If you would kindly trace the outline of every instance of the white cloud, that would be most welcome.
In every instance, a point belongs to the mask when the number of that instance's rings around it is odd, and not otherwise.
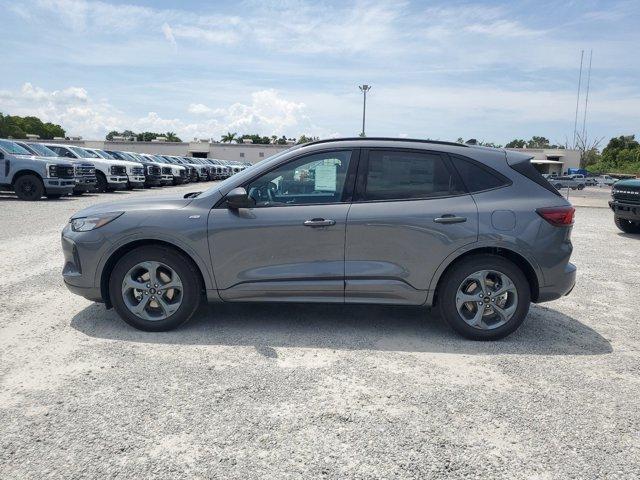
[[[187,112],[198,117],[197,122],[182,118],[166,118],[153,110],[141,117],[134,117],[121,112],[107,101],[93,99],[83,87],[69,87],[62,90],[48,91],[26,82],[19,91],[0,91],[0,111],[20,115],[35,115],[44,120],[62,125],[69,135],[81,135],[86,138],[101,139],[108,131],[130,129],[137,131],[176,132],[185,139],[194,137],[217,138],[228,130],[242,134],[251,133],[297,136],[303,133],[317,135],[322,133],[321,129],[313,126],[305,112],[305,104],[284,99],[276,90],[263,90],[252,93],[250,102],[242,103],[238,102],[223,108],[211,108],[203,104],[194,103],[188,106]]]
[[[173,47],[177,46],[175,38],[171,26],[167,23],[165,22],[162,26],[162,31],[164,35],[167,40]]]

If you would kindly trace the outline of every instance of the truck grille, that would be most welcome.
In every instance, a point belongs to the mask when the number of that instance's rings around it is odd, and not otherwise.
[[[58,175],[59,178],[66,179],[73,179],[75,175],[75,170],[73,165],[58,165],[57,169]]]
[[[75,176],[78,177],[94,177],[95,175],[95,168],[93,164],[79,164],[81,165],[76,165],[75,170]]]
[[[112,165],[110,171],[112,175],[126,175],[126,167],[122,166],[118,166]]]
[[[133,167],[132,170],[132,174],[135,175],[139,176],[144,175],[144,168],[142,167]]]
[[[160,167],[152,165],[148,165],[150,166],[147,166],[147,173],[150,175],[154,175],[156,176],[161,174],[161,170]]]
[[[162,167],[162,174],[165,175],[170,175],[172,174],[172,170],[171,167]]]
[[[631,186],[621,186],[619,187],[614,187],[613,194],[613,198],[618,201],[626,203],[636,204],[640,205],[640,188],[635,187]]]

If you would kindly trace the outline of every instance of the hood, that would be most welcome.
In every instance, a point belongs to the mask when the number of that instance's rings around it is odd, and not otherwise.
[[[193,198],[184,198],[183,195],[169,195],[165,196],[142,197],[137,199],[125,200],[100,204],[81,210],[73,215],[72,218],[80,218],[102,213],[124,211],[122,212],[143,211],[150,212],[155,211],[180,209],[185,207],[193,201]]]
[[[633,187],[640,188],[640,179],[624,179],[626,180],[621,180],[617,181],[614,185],[616,188],[623,187]]]
[[[67,159],[63,157],[46,157],[35,155],[16,155],[17,157],[28,158],[31,160],[39,161],[52,164],[65,164],[69,165],[73,163],[71,159]]]

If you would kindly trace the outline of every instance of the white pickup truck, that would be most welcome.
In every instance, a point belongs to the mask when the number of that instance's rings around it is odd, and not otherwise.
[[[128,179],[127,170],[129,163],[124,161],[103,159],[94,154],[92,154],[80,147],[60,144],[48,144],[47,142],[46,146],[54,151],[61,157],[73,159],[83,159],[95,165],[95,170],[98,192],[105,192],[109,190],[123,190],[127,188]]]

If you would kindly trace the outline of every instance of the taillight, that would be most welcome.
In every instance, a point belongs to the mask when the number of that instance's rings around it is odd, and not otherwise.
[[[555,226],[569,226],[574,224],[574,218],[575,208],[571,206],[563,206],[561,207],[549,207],[536,209],[536,212],[549,223]]]

